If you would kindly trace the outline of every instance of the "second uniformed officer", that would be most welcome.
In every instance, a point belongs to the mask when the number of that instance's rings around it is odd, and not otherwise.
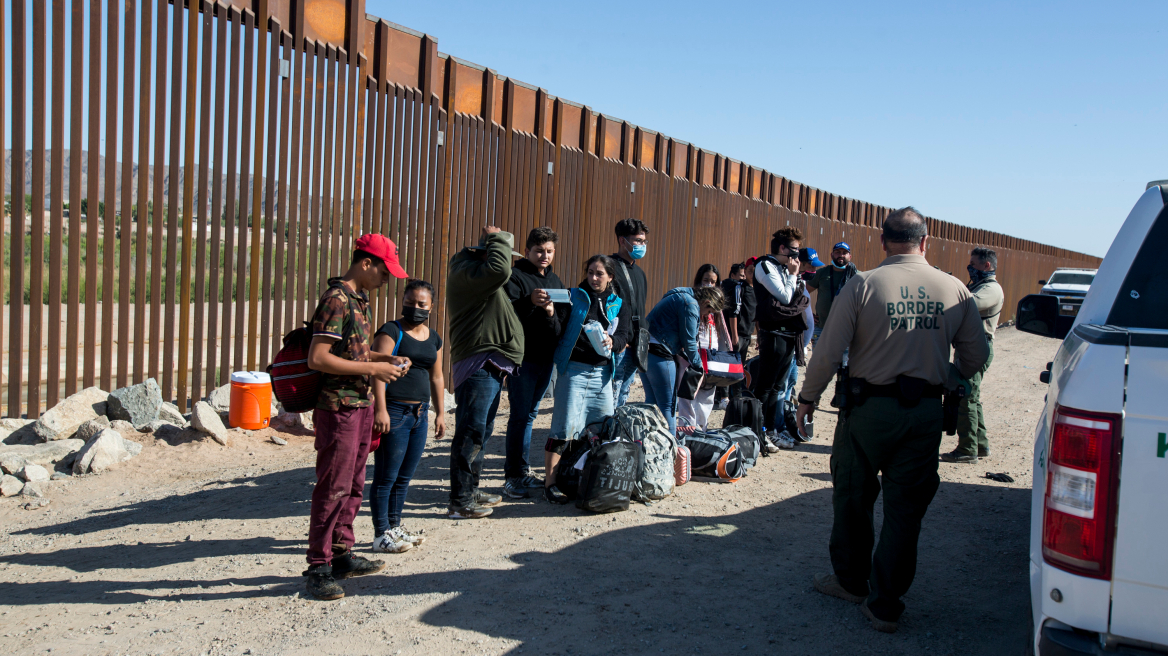
[[[966,379],[981,368],[988,354],[981,318],[969,291],[959,280],[930,266],[924,256],[928,241],[926,221],[914,208],[908,207],[892,212],[883,224],[882,246],[888,257],[874,270],[858,273],[837,297],[806,374],[796,421],[801,428],[836,374],[845,350],[850,348],[847,402],[837,422],[831,457],[834,519],[829,548],[834,574],[815,576],[816,590],[857,604],[878,631],[893,632],[905,607],[901,600],[915,577],[917,544],[923,517],[939,486],[938,457],[943,427],[942,391],[950,375],[950,346],[954,346],[958,371]],[[874,556],[873,506],[883,483],[884,522]]]

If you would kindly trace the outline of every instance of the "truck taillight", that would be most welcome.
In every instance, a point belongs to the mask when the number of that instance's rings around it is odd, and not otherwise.
[[[1080,575],[1102,579],[1110,578],[1119,441],[1120,415],[1097,413],[1059,407],[1055,411],[1047,474],[1043,528],[1043,556],[1049,564]]]

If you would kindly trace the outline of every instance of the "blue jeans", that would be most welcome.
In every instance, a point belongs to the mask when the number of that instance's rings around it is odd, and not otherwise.
[[[795,396],[798,377],[798,366],[796,360],[792,359],[785,382],[786,392],[785,396],[783,397],[789,401]]]
[[[615,362],[616,364],[613,383],[614,407],[619,407],[625,405],[634,379],[634,374],[638,373],[635,346],[631,345],[616,355]],[[642,384],[645,385],[645,375],[641,373]]]
[[[524,362],[515,375],[508,380],[508,393],[510,408],[510,413],[507,424],[505,470],[505,478],[515,478],[525,476],[530,472],[529,454],[533,422],[537,417],[540,403],[550,384],[554,364],[550,361],[546,363]]]
[[[450,504],[452,508],[463,508],[471,505],[478,490],[486,443],[493,432],[494,422],[501,396],[501,388],[505,373],[485,367],[473,373],[456,388],[455,429],[451,444],[451,481]]]
[[[555,390],[555,405],[552,422],[550,438],[560,440],[575,440],[587,425],[596,422],[613,413],[612,378],[612,364],[592,365],[569,361],[565,373],[558,379]]]
[[[370,494],[370,506],[375,536],[379,536],[388,530],[401,525],[401,515],[410,482],[423,454],[428,434],[428,403],[410,405],[387,400],[386,406],[391,422],[391,430],[383,435],[379,447],[374,453],[374,474]]]
[[[676,434],[676,389],[677,367],[674,359],[661,357],[651,353],[648,356],[648,364],[647,371],[642,375],[647,403],[655,404],[659,408],[669,424],[670,434]]]

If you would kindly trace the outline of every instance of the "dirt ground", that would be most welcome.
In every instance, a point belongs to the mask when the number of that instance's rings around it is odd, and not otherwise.
[[[994,362],[983,389],[994,457],[975,466],[941,464],[942,483],[921,534],[918,572],[898,634],[875,633],[853,605],[817,594],[810,583],[813,573],[830,571],[827,543],[831,524],[829,460],[833,413],[818,412],[815,441],[761,460],[746,478],[735,484],[691,483],[661,502],[602,517],[536,500],[505,503],[486,520],[454,522],[445,518],[449,443],[430,441],[406,505],[406,527],[424,530],[429,542],[403,555],[378,555],[390,565],[380,574],[342,582],[348,596],[339,602],[318,602],[304,598],[302,578],[309,500],[314,481],[312,436],[283,433],[287,447],[268,442],[271,430],[239,435],[230,449],[207,440],[173,445],[142,434],[143,454],[107,473],[52,483],[48,507],[25,511],[19,497],[0,500],[0,652],[10,654],[453,654],[763,653],[788,654],[1010,654],[1024,651],[1028,609],[1027,556],[1032,434],[1046,390],[1037,377],[1059,344],[1006,328],[999,331]],[[484,473],[485,488],[501,490],[504,421],[497,422]],[[358,550],[367,552],[373,535],[366,505],[357,519]],[[532,452],[538,459],[550,420],[550,402],[539,417]],[[1018,482],[1004,485],[982,478],[987,471],[1011,473]],[[956,438],[946,438],[942,449],[951,450]]]

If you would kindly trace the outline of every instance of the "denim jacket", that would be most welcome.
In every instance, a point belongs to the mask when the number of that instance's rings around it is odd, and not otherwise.
[[[668,291],[648,315],[649,330],[652,337],[664,345],[675,355],[683,356],[692,363],[700,361],[697,340],[700,309],[691,287],[681,287]]]
[[[570,289],[572,299],[571,311],[554,355],[554,361],[560,375],[564,375],[574,347],[579,337],[592,300],[587,292],[579,288]],[[617,318],[620,313],[622,305],[622,299],[614,293],[610,293],[605,300],[605,314],[610,324]],[[615,353],[610,358],[610,362],[614,362]],[[610,371],[616,370],[614,366]]]

